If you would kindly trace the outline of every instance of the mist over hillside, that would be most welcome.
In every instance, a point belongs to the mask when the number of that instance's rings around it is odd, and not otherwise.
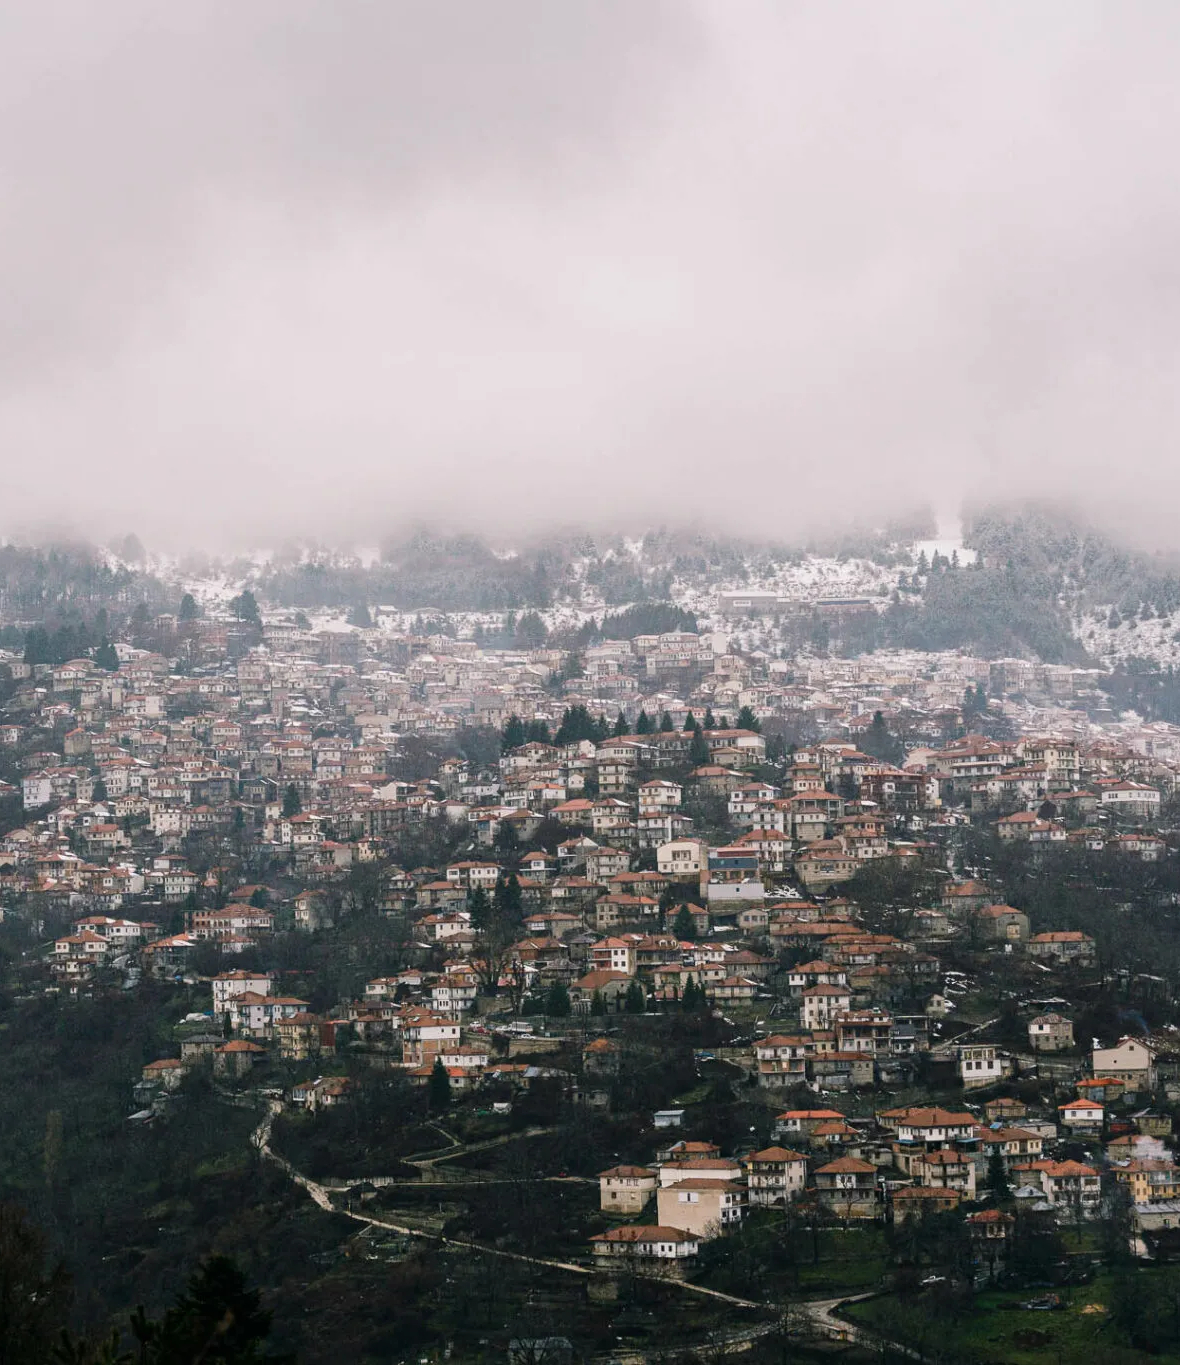
[[[275,552],[225,558],[159,555],[132,534],[105,548],[83,545],[4,546],[0,551],[0,640],[15,649],[29,621],[90,630],[77,638],[81,646],[139,613],[174,612],[183,593],[190,592],[216,610],[248,587],[268,609],[357,619],[381,611],[405,624],[446,621],[451,631],[502,634],[507,615],[535,614],[531,639],[575,644],[619,629],[620,613],[639,604],[664,604],[707,627],[735,632],[743,645],[780,654],[811,650],[851,656],[879,649],[961,650],[989,657],[1020,656],[1055,662],[1167,667],[1180,655],[1180,567],[1175,557],[1139,551],[1056,507],[977,506],[949,529],[923,509],[875,528],[855,525],[777,540],[709,534],[698,529],[661,527],[633,537],[567,529],[507,545],[474,535],[421,528],[368,552],[292,543]],[[744,618],[730,600],[741,591],[778,595],[787,609]],[[821,624],[806,607],[834,597],[863,599],[864,609]]]

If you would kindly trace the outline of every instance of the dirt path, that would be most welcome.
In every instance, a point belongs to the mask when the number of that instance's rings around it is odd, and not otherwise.
[[[426,1231],[337,1206],[331,1197],[334,1191],[304,1175],[270,1146],[270,1137],[278,1107],[272,1104],[252,1134],[252,1142],[262,1158],[275,1164],[296,1184],[305,1190],[314,1203],[325,1212],[337,1214],[366,1225],[392,1231],[400,1235],[463,1251],[475,1252],[516,1262],[586,1277],[594,1273],[593,1267],[520,1253]],[[751,1301],[684,1281],[670,1279],[666,1282],[692,1293],[722,1301],[741,1308],[764,1311],[773,1305]]]

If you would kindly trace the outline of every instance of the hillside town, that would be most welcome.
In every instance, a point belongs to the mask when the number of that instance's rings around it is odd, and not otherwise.
[[[750,1215],[894,1226],[936,1212],[961,1218],[977,1276],[995,1277],[1029,1239],[1112,1220],[1138,1255],[1180,1240],[1180,1169],[1175,1162],[1174,1115],[1180,1099],[1180,1032],[1127,1008],[1094,1022],[1120,988],[1171,1005],[1173,982],[1133,968],[1065,910],[1055,923],[1008,901],[983,849],[1148,872],[1175,860],[1180,728],[1113,713],[1091,670],[947,654],[788,661],[731,650],[722,634],[681,631],[604,641],[578,653],[492,648],[471,639],[367,629],[311,631],[280,612],[254,627],[215,617],[155,623],[182,647],[172,657],[120,644],[113,668],[82,657],[56,666],[6,659],[13,685],[0,722],[9,822],[0,843],[0,898],[6,927],[28,932],[22,989],[82,1000],[159,985],[192,1000],[170,1053],[147,1061],[127,1103],[129,1122],[167,1125],[174,1096],[197,1071],[308,1122],[353,1103],[371,1075],[398,1073],[439,1112],[460,1106],[505,1122],[546,1095],[591,1114],[631,1118],[631,1141],[612,1166],[575,1176],[597,1185],[597,1215],[562,1253],[612,1275],[620,1264],[691,1279],[707,1242],[732,1236]],[[688,1074],[645,1089],[626,1082],[648,1027],[688,1048]],[[722,1094],[755,1114],[747,1134],[708,1131],[701,1096]],[[388,926],[380,961],[333,944],[364,921]],[[354,989],[322,965],[347,952]]]

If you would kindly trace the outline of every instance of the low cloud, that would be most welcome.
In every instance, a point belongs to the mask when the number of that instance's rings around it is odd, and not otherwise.
[[[50,0],[0,17],[0,166],[7,307],[0,316],[0,440],[6,453],[3,530],[55,522],[98,536],[134,528],[150,544],[225,546],[298,535],[367,541],[421,518],[512,536],[556,522],[696,524],[762,533],[979,497],[1068,497],[1157,544],[1172,540],[1167,503],[1180,492],[1176,369],[1180,332],[1180,190],[1169,170],[1180,127],[1180,11],[1161,3],[827,5],[749,0],[506,0],[498,5],[353,0],[153,5],[143,0]]]

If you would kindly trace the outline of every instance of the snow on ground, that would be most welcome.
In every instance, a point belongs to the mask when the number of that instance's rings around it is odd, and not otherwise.
[[[1154,617],[1144,620],[1133,617],[1127,619],[1117,618],[1119,624],[1113,624],[1110,606],[1092,610],[1074,623],[1074,633],[1089,653],[1110,667],[1134,657],[1152,661],[1163,667],[1180,664],[1180,613],[1171,617]]]

